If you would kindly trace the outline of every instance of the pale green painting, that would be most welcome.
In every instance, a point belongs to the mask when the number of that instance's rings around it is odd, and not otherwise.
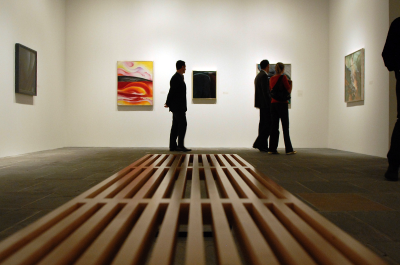
[[[365,50],[361,49],[351,54],[346,56],[345,57],[345,102],[364,101],[364,66]]]

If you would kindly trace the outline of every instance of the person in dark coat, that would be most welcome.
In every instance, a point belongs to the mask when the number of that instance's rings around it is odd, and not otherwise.
[[[180,151],[187,152],[192,150],[188,149],[184,146],[184,140],[186,132],[187,126],[186,114],[187,108],[186,89],[186,85],[184,81],[184,74],[186,70],[186,66],[184,61],[179,60],[176,64],[177,71],[172,77],[170,81],[170,89],[164,107],[168,108],[173,114],[173,118],[171,130],[170,135],[170,141],[169,145],[170,151]],[[178,138],[178,144],[176,143]]]
[[[261,70],[256,77],[254,82],[255,88],[255,107],[259,108],[260,114],[259,127],[258,131],[258,135],[252,147],[258,149],[262,152],[268,152],[268,139],[270,135],[271,121],[270,106],[271,102],[269,82],[268,74],[269,70],[269,60],[264,60],[260,62],[260,66]]]
[[[390,181],[398,181],[398,172],[400,165],[400,126],[399,122],[400,100],[400,86],[399,82],[400,74],[400,17],[393,21],[390,27],[382,55],[385,65],[389,71],[394,71],[396,79],[397,114],[397,119],[392,135],[391,140],[390,149],[387,155],[389,166],[385,174],[385,178]]]

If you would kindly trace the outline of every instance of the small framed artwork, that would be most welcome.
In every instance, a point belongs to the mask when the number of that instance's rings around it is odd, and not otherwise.
[[[118,90],[117,93],[117,105],[136,105],[141,106],[148,105],[153,105],[153,61],[118,61],[117,64]]]
[[[193,71],[193,82],[193,99],[216,99],[217,91],[216,92],[217,76],[217,72],[215,71]]]
[[[15,47],[15,93],[30,95],[35,96],[37,95],[37,53],[36,51],[16,42]]]
[[[365,53],[364,48],[346,56],[345,57],[345,102],[349,102],[362,101],[364,100],[364,89]]]

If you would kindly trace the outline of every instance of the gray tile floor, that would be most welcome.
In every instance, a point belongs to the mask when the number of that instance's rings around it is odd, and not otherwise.
[[[196,148],[190,153],[213,153],[238,154],[270,178],[301,199],[317,211],[384,258],[391,264],[400,264],[400,182],[389,182],[382,179],[388,163],[382,158],[329,149],[298,149],[298,154],[292,156],[280,155],[270,155],[251,149],[212,149]],[[148,153],[154,154],[171,153],[167,149],[145,148],[64,148],[11,157],[0,158],[0,241],[31,223]]]

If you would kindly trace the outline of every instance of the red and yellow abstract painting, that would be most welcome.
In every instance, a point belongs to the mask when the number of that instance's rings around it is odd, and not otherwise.
[[[153,105],[153,62],[149,61],[118,61],[117,63],[118,85],[117,105]]]

